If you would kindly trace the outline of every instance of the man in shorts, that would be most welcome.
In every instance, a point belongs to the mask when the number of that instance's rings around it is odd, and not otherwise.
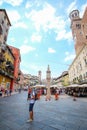
[[[29,122],[33,121],[33,109],[35,101],[35,93],[33,89],[30,90],[30,94],[27,99],[28,101],[29,99],[29,116],[31,118],[26,121]],[[29,87],[29,89],[30,89],[30,88]],[[28,94],[29,94],[29,93],[28,92]]]

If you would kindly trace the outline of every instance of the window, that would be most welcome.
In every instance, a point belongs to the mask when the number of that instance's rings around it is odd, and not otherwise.
[[[85,79],[85,74],[83,74],[83,78]]]
[[[5,14],[4,19],[6,19],[6,15]]]
[[[82,35],[82,32],[80,32],[80,35]]]
[[[86,73],[86,78],[87,76],[87,71]]]
[[[82,66],[80,62],[79,61],[78,66],[79,70],[82,70]]]
[[[10,82],[7,82],[6,84],[6,88],[9,88],[10,86]]]
[[[76,28],[79,29],[81,29],[81,24],[76,24]]]
[[[80,75],[79,77],[80,81],[82,79],[82,75]]]
[[[4,38],[5,42],[7,40],[7,36],[5,34]]]
[[[72,18],[74,18],[74,15],[72,13]]]
[[[3,26],[4,22],[2,19],[2,24]]]
[[[86,58],[84,59],[85,65],[87,65],[87,61]]]
[[[75,16],[77,16],[77,13],[75,13]]]
[[[80,68],[82,71],[82,65],[80,63]]]
[[[6,29],[6,32],[8,32],[8,29]]]
[[[7,26],[9,26],[9,23],[7,21]]]

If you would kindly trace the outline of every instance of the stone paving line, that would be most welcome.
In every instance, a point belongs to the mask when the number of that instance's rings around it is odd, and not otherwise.
[[[59,100],[55,101],[53,95],[50,101],[45,101],[45,96],[41,96],[41,99],[37,101],[36,102],[34,108],[34,121],[29,123],[26,123],[26,122],[28,118],[28,103],[26,99],[27,99],[27,92],[21,92],[20,94],[18,93],[8,97],[4,98],[0,98],[0,130],[87,130],[87,103],[84,101],[87,101],[87,98],[77,98],[77,101],[73,101],[73,97],[67,96],[69,95],[64,95],[64,94],[59,96]]]

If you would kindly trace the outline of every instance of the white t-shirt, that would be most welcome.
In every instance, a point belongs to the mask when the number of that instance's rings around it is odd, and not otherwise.
[[[30,94],[30,98],[33,98],[31,97],[35,96],[35,92],[34,91]],[[30,99],[30,103],[34,103],[35,101],[35,99]]]

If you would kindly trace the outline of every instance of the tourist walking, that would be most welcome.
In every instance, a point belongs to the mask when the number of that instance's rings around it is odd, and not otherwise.
[[[55,100],[58,100],[59,98],[59,90],[57,88],[55,91]]]

